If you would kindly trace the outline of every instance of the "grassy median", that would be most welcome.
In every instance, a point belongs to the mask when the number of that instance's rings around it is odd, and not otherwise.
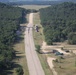
[[[36,30],[33,30],[34,39],[35,45],[40,45],[41,46],[44,39],[43,28],[40,23],[40,19],[39,12],[38,13],[34,13],[34,25],[38,25],[39,29],[39,32],[36,32]],[[53,75],[51,69],[50,71],[50,67],[48,65],[46,58],[47,58],[46,55],[37,53],[41,63],[43,69],[45,73],[45,75]]]

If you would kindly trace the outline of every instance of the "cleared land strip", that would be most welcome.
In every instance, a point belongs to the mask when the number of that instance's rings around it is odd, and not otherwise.
[[[32,75],[45,75],[40,63],[39,59],[36,53],[34,44],[32,32],[32,28],[28,29],[30,28],[26,28],[25,35],[24,39],[25,37],[25,47],[26,51],[25,49],[27,61],[29,70],[29,74]],[[33,19],[33,13],[31,13],[29,17],[29,25],[28,23],[27,27],[32,27],[33,25],[33,21],[32,23]]]

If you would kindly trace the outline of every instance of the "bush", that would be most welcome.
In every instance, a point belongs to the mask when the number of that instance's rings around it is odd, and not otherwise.
[[[53,44],[52,40],[48,39],[47,42],[48,45],[53,45]]]
[[[40,52],[40,45],[36,45],[36,51],[39,52]]]
[[[61,47],[61,51],[62,50],[65,48]]]
[[[69,33],[68,36],[68,43],[71,44],[76,44],[76,34],[72,32],[73,33]]]
[[[17,75],[23,75],[24,73],[22,67],[18,67],[16,70]]]
[[[58,62],[58,59],[52,61],[57,62]]]

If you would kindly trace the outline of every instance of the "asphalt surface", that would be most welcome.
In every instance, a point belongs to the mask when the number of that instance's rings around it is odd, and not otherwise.
[[[40,62],[36,52],[35,49],[35,47],[33,37],[33,31],[32,33],[33,28],[29,28],[29,27],[33,27],[33,13],[30,13],[29,18],[29,22],[25,31],[25,37],[24,35],[25,41],[25,50],[27,61],[29,71],[29,75],[45,75]]]

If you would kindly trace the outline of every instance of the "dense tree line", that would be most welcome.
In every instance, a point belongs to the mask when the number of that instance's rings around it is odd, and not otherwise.
[[[24,18],[28,11],[18,7],[14,7],[6,5],[7,4],[0,3],[0,75],[6,75],[6,70],[12,68],[13,64],[12,61],[15,57],[16,55],[15,54],[15,50],[13,49],[13,45],[16,41],[18,36],[17,35],[16,33],[19,28],[20,30],[20,28],[19,24],[25,22],[26,22],[26,18],[25,20]]]
[[[68,2],[64,2],[64,3],[56,5],[51,6],[51,7],[40,9],[40,11],[41,23],[44,28],[45,39],[48,44],[52,44],[52,42],[58,42],[68,40],[69,43],[72,44],[76,44],[76,38],[75,40],[76,36],[76,33],[75,35],[76,29],[76,4],[74,3]]]
[[[50,1],[51,0],[47,1],[49,0],[43,1],[45,0],[41,1],[36,1],[38,0],[34,1],[36,0],[32,1],[23,1],[11,2],[7,2],[7,4],[12,5],[54,5],[59,4],[65,2],[76,2],[76,0],[58,0],[56,1],[57,0],[52,1],[54,0]]]

